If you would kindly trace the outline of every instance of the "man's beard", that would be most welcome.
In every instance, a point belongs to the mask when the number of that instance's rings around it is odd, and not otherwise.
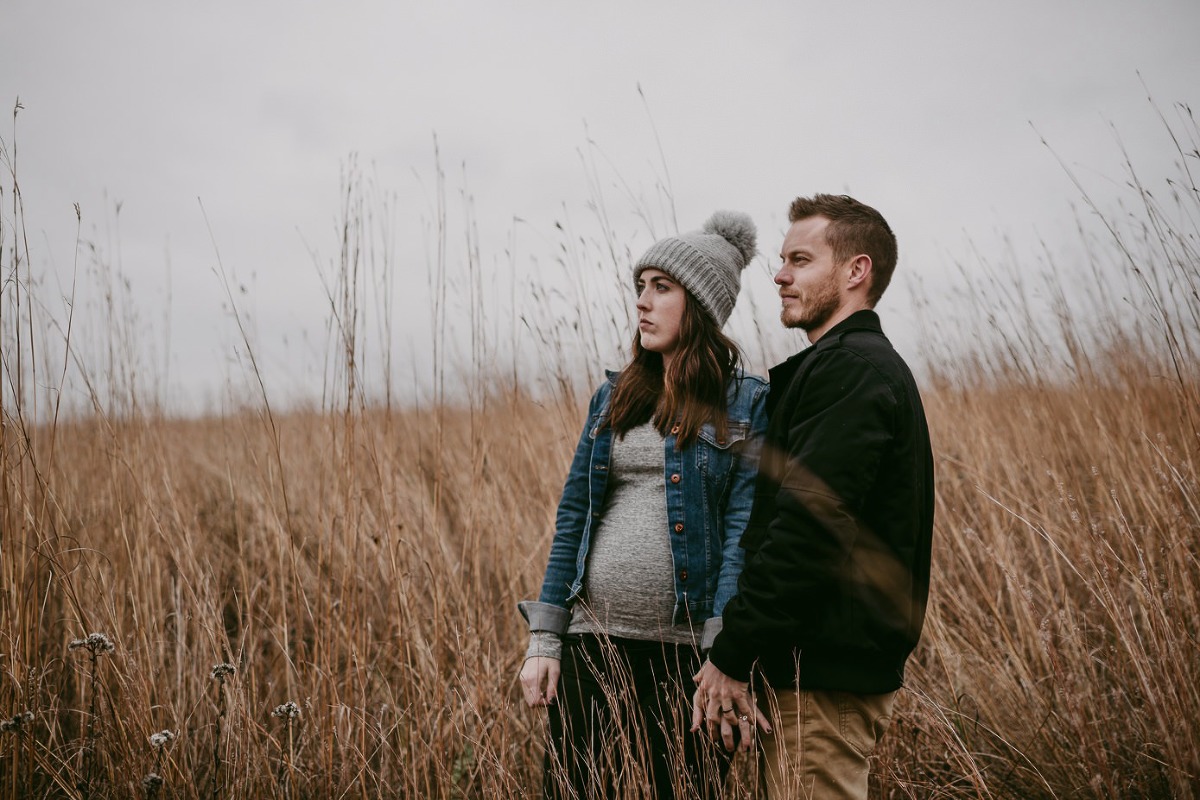
[[[808,292],[802,292],[802,296],[793,303],[782,308],[780,316],[782,324],[788,328],[798,328],[808,331],[822,327],[840,308],[841,302],[835,278],[831,275],[829,279]]]

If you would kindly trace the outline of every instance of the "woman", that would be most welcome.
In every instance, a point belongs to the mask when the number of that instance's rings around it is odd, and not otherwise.
[[[688,731],[687,704],[694,691],[691,678],[720,627],[721,610],[734,592],[743,557],[738,543],[750,515],[757,458],[754,449],[765,428],[766,382],[738,370],[739,349],[721,331],[737,300],[741,272],[755,252],[756,230],[748,215],[719,211],[698,231],[657,241],[633,267],[638,323],[630,362],[620,374],[610,373],[593,397],[558,508],[555,532],[539,600],[519,604],[532,632],[520,679],[528,705],[550,707],[544,783],[546,797],[612,795],[622,786],[651,784],[657,797],[717,795],[728,761],[702,757],[708,743]]]

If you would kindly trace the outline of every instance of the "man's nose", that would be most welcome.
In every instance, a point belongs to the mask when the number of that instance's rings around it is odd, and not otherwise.
[[[774,283],[778,285],[785,285],[791,282],[791,279],[784,267],[781,267],[775,274],[773,278]]]

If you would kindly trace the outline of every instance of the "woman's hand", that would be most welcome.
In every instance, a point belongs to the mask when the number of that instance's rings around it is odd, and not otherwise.
[[[712,739],[723,744],[726,750],[732,752],[738,745],[744,750],[751,749],[756,726],[763,734],[772,734],[772,728],[768,719],[757,706],[750,694],[748,684],[729,677],[717,668],[707,659],[693,679],[697,686],[693,699],[693,719],[691,731],[696,732],[705,728]]]
[[[531,707],[545,706],[555,702],[557,695],[557,685],[560,673],[560,660],[543,656],[534,656],[526,659],[520,673],[520,680],[526,702]]]

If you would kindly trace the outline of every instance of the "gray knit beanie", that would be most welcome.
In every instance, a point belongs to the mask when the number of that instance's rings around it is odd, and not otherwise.
[[[746,213],[731,211],[716,211],[700,230],[665,238],[654,243],[635,264],[633,274],[635,284],[642,271],[648,268],[659,269],[677,281],[694,296],[721,328],[733,310],[740,288],[740,274],[756,251],[756,226]]]

